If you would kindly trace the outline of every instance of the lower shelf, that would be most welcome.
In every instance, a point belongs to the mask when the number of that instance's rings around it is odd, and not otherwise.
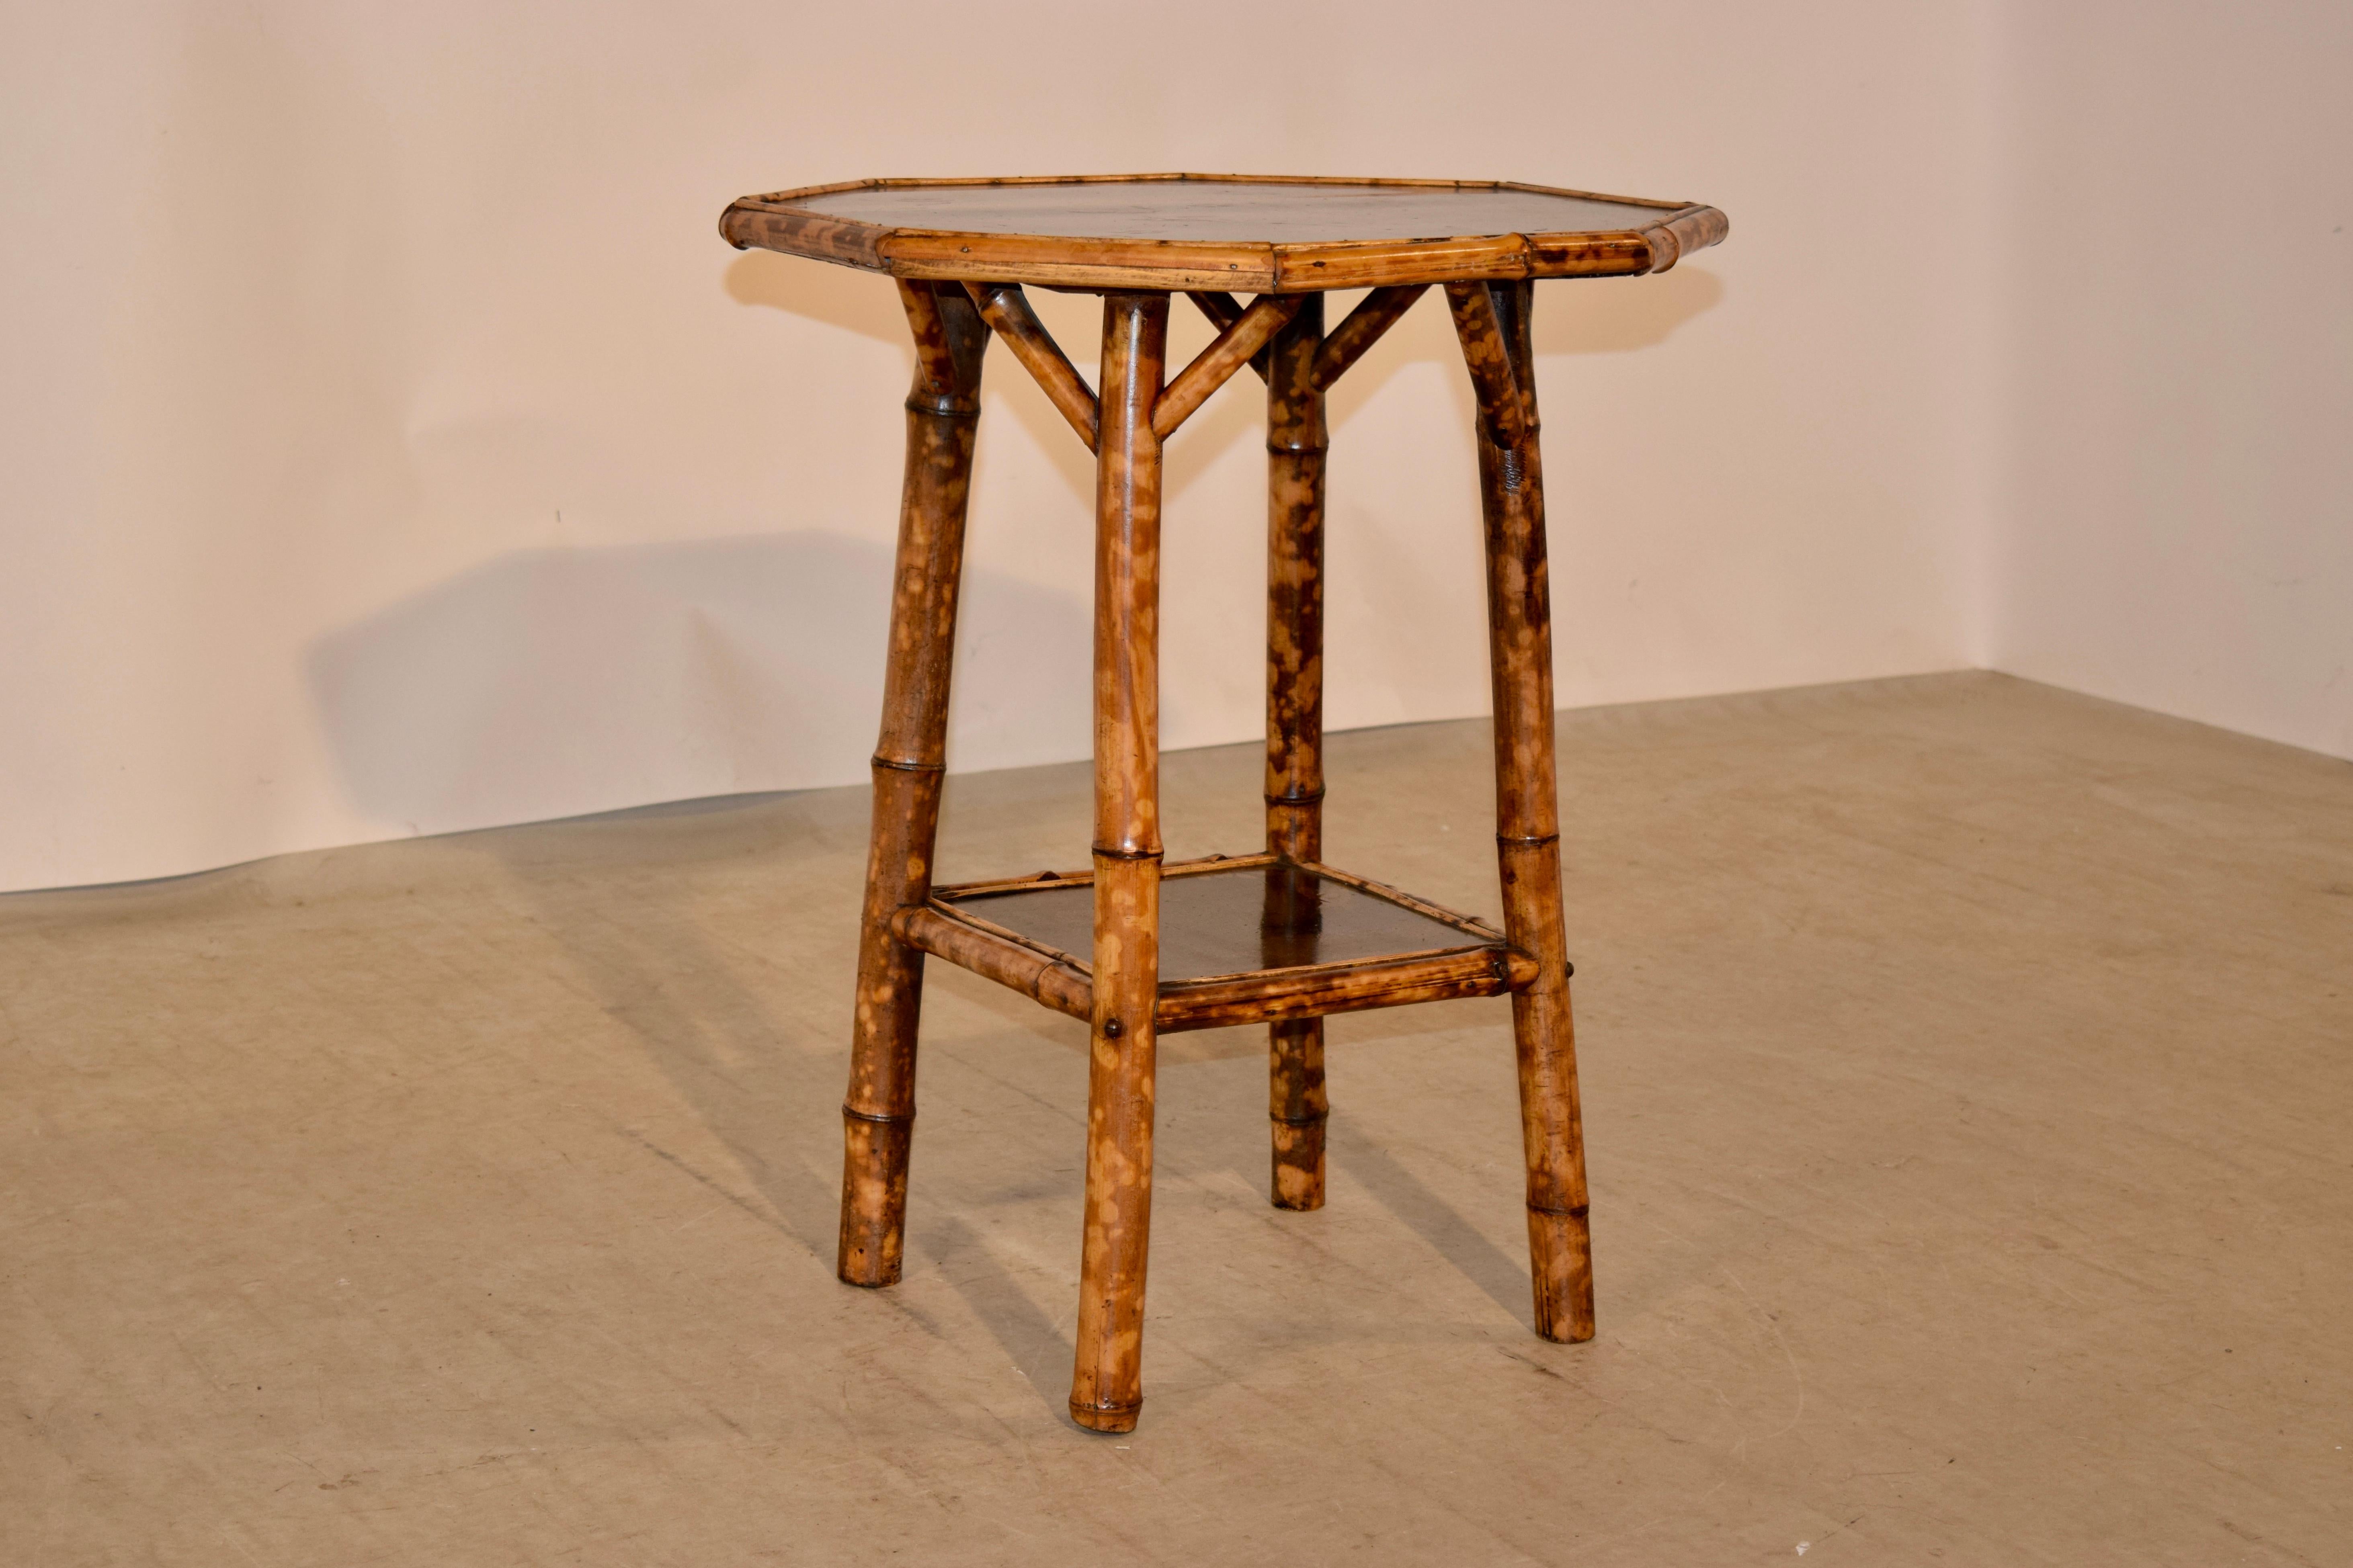
[[[1537,963],[1483,922],[1324,866],[1256,855],[1175,863],[1163,868],[1157,1030],[1166,1032],[1356,1011],[1422,1001],[1493,995],[1524,988],[1536,978]],[[900,910],[892,929],[900,941],[1010,986],[1060,1012],[1086,1019],[1092,1012],[1092,876],[1049,873],[1023,879],[938,888],[927,905]]]

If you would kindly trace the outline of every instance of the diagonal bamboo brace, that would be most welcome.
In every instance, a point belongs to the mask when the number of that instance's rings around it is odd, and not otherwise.
[[[1328,389],[1391,328],[1429,288],[1426,284],[1383,287],[1371,291],[1323,342],[1316,353],[1311,374],[1313,387],[1319,392]]]
[[[966,282],[964,286],[985,321],[1030,374],[1092,452],[1096,451],[1100,416],[1098,400],[1039,319],[1018,284]]]
[[[1511,342],[1488,286],[1482,282],[1450,283],[1446,288],[1466,364],[1473,387],[1484,437],[1505,452],[1516,452],[1528,432],[1528,399],[1514,363]]]
[[[1251,359],[1271,338],[1300,311],[1304,296],[1262,296],[1237,317],[1160,394],[1152,412],[1151,426],[1155,436],[1165,440],[1220,386]]]
[[[1221,331],[1231,326],[1242,315],[1244,308],[1229,293],[1221,291],[1189,291],[1187,296],[1213,327]],[[1249,363],[1262,381],[1269,376],[1270,353],[1262,348]]]

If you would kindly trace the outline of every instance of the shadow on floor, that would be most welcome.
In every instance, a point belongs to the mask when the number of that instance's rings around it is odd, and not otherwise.
[[[986,1239],[953,1210],[946,1210],[921,1227],[910,1225],[910,1246],[922,1245],[942,1273],[1047,1408],[1070,1426],[1067,1395],[1075,1344],[1037,1304],[990,1248]]]
[[[1329,1159],[1335,1168],[1343,1167],[1387,1210],[1503,1310],[1525,1324],[1534,1321],[1530,1277],[1525,1260],[1506,1254],[1390,1153],[1369,1131],[1359,1136],[1358,1123],[1336,1108],[1331,1114]]]

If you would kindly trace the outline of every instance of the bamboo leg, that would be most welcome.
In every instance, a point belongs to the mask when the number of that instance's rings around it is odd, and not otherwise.
[[[1321,851],[1324,481],[1327,440],[1324,397],[1313,376],[1324,322],[1323,297],[1316,293],[1271,342],[1268,350],[1269,547],[1266,803],[1267,848],[1293,861],[1318,862]],[[1328,1107],[1324,1080],[1323,1020],[1280,1021],[1270,1025],[1270,1100],[1272,1205],[1303,1212],[1321,1208],[1325,1201],[1325,1133]],[[1289,930],[1315,917],[1311,880],[1278,868],[1269,874],[1265,921]]]
[[[1509,937],[1540,964],[1536,981],[1513,996],[1514,1032],[1521,1095],[1535,1327],[1547,1339],[1579,1342],[1595,1334],[1587,1187],[1568,990],[1560,867],[1546,533],[1528,318],[1533,286],[1524,282],[1450,285],[1448,292],[1480,404],[1480,461],[1487,565],[1497,774],[1499,862]]]
[[[928,899],[943,773],[951,661],[968,488],[975,444],[980,370],[988,331],[960,289],[902,283],[902,294],[919,352],[915,382],[906,404],[908,437],[883,712],[873,769],[873,816],[860,942],[850,1079],[845,1103],[845,1160],[837,1273],[845,1282],[864,1287],[890,1286],[901,1278],[923,953],[895,940],[888,925],[897,910]]]
[[[1164,373],[1168,296],[1155,293],[1107,293],[1100,381],[1094,648],[1095,780],[1093,980],[1085,1204],[1071,1415],[1081,1426],[1112,1434],[1134,1430],[1142,1403],[1140,1368],[1151,1190],[1162,838],[1157,813],[1157,654],[1161,451],[1150,422]]]

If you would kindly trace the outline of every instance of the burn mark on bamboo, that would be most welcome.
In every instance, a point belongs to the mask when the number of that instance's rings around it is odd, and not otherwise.
[[[1703,205],[1493,181],[1398,180],[1181,174],[976,180],[871,180],[747,195],[728,205],[719,225],[726,240],[917,279],[991,279],[1088,290],[1149,289],[1289,293],[1450,281],[1633,274],[1664,269],[1700,247],[1721,242],[1728,229],[1723,214]],[[1162,233],[1153,237],[1089,237],[1084,228],[1023,233],[991,224],[987,192],[1004,187],[1125,185],[1133,205],[1149,210],[1155,191],[1203,184],[1227,186],[1209,226],[1171,204]],[[1289,187],[1336,185],[1375,193],[1392,208],[1386,233],[1449,236],[1438,238],[1331,238],[1285,242],[1232,237],[1237,211],[1271,215],[1296,210]],[[1464,232],[1461,204],[1444,199],[1485,193],[1569,198],[1556,209],[1565,228],[1547,227],[1550,202],[1514,203],[1508,227],[1493,226],[1504,215],[1491,208],[1482,232]],[[859,193],[894,192],[900,217],[910,215],[909,197],[923,215],[914,226],[857,216]],[[983,199],[977,211],[964,197],[977,188]],[[1587,203],[1616,209],[1599,215]]]

